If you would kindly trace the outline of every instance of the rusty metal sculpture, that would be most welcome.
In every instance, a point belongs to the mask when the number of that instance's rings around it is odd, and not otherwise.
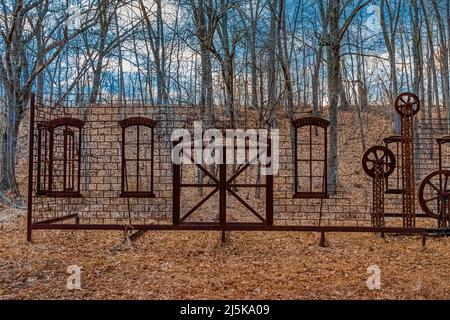
[[[406,234],[424,234],[430,232],[428,228],[421,227],[407,228],[395,225],[383,225],[383,191],[383,178],[378,178],[374,216],[372,220],[363,199],[348,198],[343,187],[332,194],[327,195],[325,166],[327,147],[325,131],[312,128],[314,143],[310,143],[311,129],[309,125],[301,128],[309,134],[298,133],[296,158],[299,171],[294,175],[292,136],[288,125],[280,128],[278,148],[272,149],[278,153],[279,171],[273,175],[261,175],[263,163],[246,162],[239,167],[219,165],[214,168],[204,165],[175,164],[172,160],[171,133],[176,129],[185,129],[195,135],[194,124],[201,112],[199,106],[188,107],[175,105],[151,106],[144,102],[132,101],[126,103],[104,99],[100,102],[86,106],[70,99],[59,104],[31,97],[29,112],[29,155],[27,225],[27,240],[31,242],[33,230],[99,230],[136,231],[129,239],[135,239],[140,232],[152,230],[197,230],[220,231],[291,231],[320,233],[323,246],[326,232],[372,232]],[[128,130],[124,137],[121,124],[132,124],[154,126],[154,134],[148,130]],[[236,119],[238,128],[259,128],[258,120],[250,118]],[[306,193],[292,197],[292,184],[295,178],[305,177],[304,181],[299,179],[296,192],[316,192],[308,197]],[[311,116],[294,122],[300,124],[327,123],[325,119],[312,121]],[[219,188],[211,198],[195,190]],[[228,128],[228,119],[217,119],[217,128]],[[205,171],[215,178],[200,180],[197,171],[208,177]],[[51,139],[58,144],[53,143],[54,159],[50,159]],[[122,194],[129,192],[153,192],[150,194]],[[387,202],[384,217],[388,217],[390,208]],[[390,172],[382,165],[382,177]],[[142,161],[147,161],[148,166],[142,171]],[[56,130],[52,139],[50,130],[53,126]],[[135,178],[139,162],[139,180]],[[369,161],[367,167],[371,173],[372,165]],[[50,181],[55,181],[50,191]],[[361,192],[367,186],[363,182]],[[126,158],[123,162],[124,146]],[[50,160],[54,163],[50,171]],[[86,107],[90,111],[86,117]],[[389,177],[394,181],[394,173]]]
[[[439,170],[431,173],[426,177],[425,177],[420,186],[419,191],[419,203],[423,211],[430,217],[438,220],[438,228],[447,228],[450,226],[449,203],[450,192],[449,185],[450,170]]]
[[[373,179],[373,192],[372,225],[375,227],[385,227],[384,218],[384,179],[393,173],[396,167],[396,161],[393,152],[384,146],[375,146],[368,149],[364,154],[362,160],[362,165],[366,174]]]
[[[401,148],[402,170],[403,192],[403,227],[415,227],[415,192],[414,169],[414,126],[413,121],[414,117],[418,112],[420,108],[420,102],[418,97],[412,93],[407,92],[399,95],[396,99],[395,104],[395,108],[401,119]]]

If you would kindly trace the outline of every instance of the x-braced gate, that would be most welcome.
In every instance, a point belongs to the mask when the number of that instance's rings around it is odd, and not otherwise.
[[[192,155],[187,155],[193,165],[173,164],[173,225],[190,225],[193,229],[197,226],[203,228],[207,226],[212,229],[223,230],[242,227],[248,229],[254,227],[259,228],[263,225],[269,228],[273,225],[273,175],[268,170],[266,175],[261,176],[261,166],[271,168],[271,140],[267,138],[267,164],[261,164],[258,159],[262,156],[259,151],[256,158],[246,160],[238,166],[232,162],[227,162],[227,146],[221,146],[221,156],[223,161],[219,164],[209,165],[196,163]],[[231,199],[236,200],[253,219],[242,221],[229,221],[229,209],[228,204]],[[209,212],[209,216],[217,217],[212,221],[202,221],[205,219],[191,218],[201,207],[211,202],[216,212]],[[256,206],[243,194],[244,190],[250,191],[260,195],[257,200],[260,205]],[[201,198],[189,201],[184,200],[201,189],[211,190],[202,194]],[[255,169],[261,177],[254,182],[255,175],[253,171],[249,173],[250,168]],[[195,168],[204,178],[200,180],[193,172]],[[183,174],[185,167],[190,167],[190,174]],[[252,177],[251,182],[247,181],[246,173]],[[182,197],[185,192],[187,197]]]

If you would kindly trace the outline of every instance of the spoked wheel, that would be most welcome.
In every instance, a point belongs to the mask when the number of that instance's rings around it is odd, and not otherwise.
[[[396,160],[393,152],[386,147],[382,146],[373,146],[364,153],[362,161],[362,165],[364,170],[367,175],[373,178],[378,178],[387,177],[392,174],[395,169]]]
[[[439,220],[439,226],[445,226],[449,220],[450,178],[450,170],[439,170],[431,173],[425,177],[420,186],[419,191],[419,203],[423,211],[429,216]]]
[[[408,92],[400,94],[396,99],[395,102],[395,107],[396,111],[400,114],[401,117],[411,117],[415,115],[420,109],[420,101],[417,95],[414,94],[409,92]]]

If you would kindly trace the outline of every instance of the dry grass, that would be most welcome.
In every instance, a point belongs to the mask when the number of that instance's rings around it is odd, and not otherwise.
[[[131,246],[122,242],[124,236],[119,232],[69,231],[34,231],[34,244],[26,243],[24,211],[5,209],[0,213],[0,299],[216,299],[446,299],[450,298],[450,239],[441,238],[429,239],[426,248],[422,248],[420,237],[388,236],[385,240],[374,234],[327,234],[328,248],[318,247],[318,235],[310,233],[232,232],[230,242],[221,246],[218,232],[148,232]],[[348,159],[350,164],[359,163],[362,151],[355,112],[342,113],[342,121],[356,126],[344,126],[341,133],[341,157]],[[341,181],[356,198],[361,197],[361,169],[359,165],[348,165],[342,160],[340,169]],[[389,134],[389,122],[377,114],[369,114],[368,145],[373,145]],[[67,267],[74,264],[82,267],[81,290],[66,290]],[[366,285],[368,267],[375,264],[381,268],[381,290],[369,290]],[[26,138],[23,142],[18,168],[20,189],[26,195]]]
[[[229,243],[223,246],[218,245],[218,232],[148,232],[131,247],[122,243],[121,232],[61,231],[35,231],[33,245],[25,242],[25,222],[23,217],[2,225],[0,232],[0,298],[5,299],[176,299],[354,299],[433,299],[450,298],[450,278],[448,274],[450,263],[450,239],[430,239],[423,250],[419,237],[388,236],[385,240],[374,234],[327,234],[329,248],[319,248],[317,235],[308,233],[233,232]],[[70,291],[66,289],[67,267],[74,264],[82,267],[81,290]],[[367,269],[372,264],[380,265],[382,286],[381,290],[369,290],[366,285]]]

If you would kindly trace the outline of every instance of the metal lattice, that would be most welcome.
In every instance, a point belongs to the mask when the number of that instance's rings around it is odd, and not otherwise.
[[[415,94],[406,92],[399,95],[395,102],[395,107],[401,118],[401,147],[402,169],[403,193],[403,227],[415,227],[416,204],[415,199],[415,185],[414,162],[414,115],[416,115],[420,108],[420,102],[418,98]]]

